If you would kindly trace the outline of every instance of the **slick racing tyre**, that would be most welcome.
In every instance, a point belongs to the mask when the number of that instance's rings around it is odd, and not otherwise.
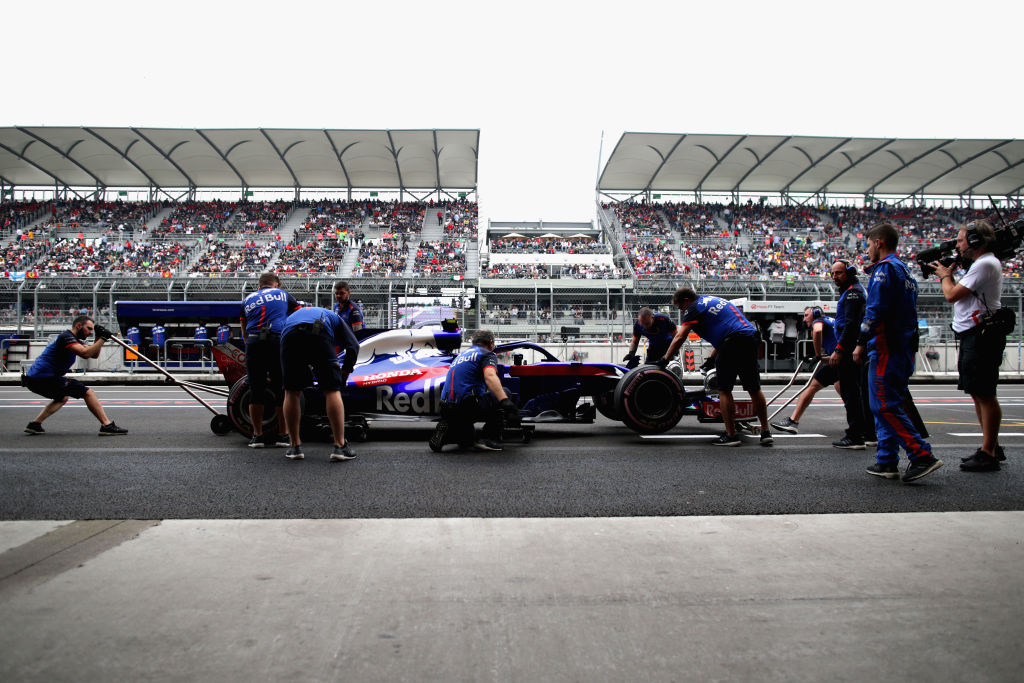
[[[684,397],[685,391],[679,376],[653,365],[646,365],[635,369],[623,376],[616,387],[614,394],[615,411],[626,426],[640,434],[656,434],[664,432],[675,426],[681,418],[686,407]]]
[[[253,432],[249,409],[251,394],[247,377],[242,377],[231,388],[227,402],[227,414],[237,430],[245,436],[251,436]],[[264,407],[263,433],[277,433],[277,409],[272,398]],[[304,396],[301,396],[301,404],[304,405]]]
[[[621,416],[617,411],[615,405],[615,390],[609,390],[593,396],[597,411],[606,418],[617,421],[621,420]]]

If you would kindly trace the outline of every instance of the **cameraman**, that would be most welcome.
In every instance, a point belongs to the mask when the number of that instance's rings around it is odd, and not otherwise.
[[[958,388],[972,397],[983,436],[981,448],[961,462],[961,470],[975,472],[1000,470],[999,462],[1006,458],[997,442],[1002,413],[996,394],[998,372],[1006,342],[1005,335],[993,330],[987,330],[981,322],[984,316],[999,309],[1001,305],[1002,264],[990,249],[995,242],[995,228],[987,221],[981,220],[969,223],[958,231],[956,247],[962,258],[972,261],[966,273],[957,284],[952,276],[953,266],[945,266],[938,262],[930,264],[939,278],[944,298],[953,305],[953,330],[959,342],[958,370],[959,374]]]

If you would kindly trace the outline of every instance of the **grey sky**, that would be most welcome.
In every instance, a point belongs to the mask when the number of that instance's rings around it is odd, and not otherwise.
[[[600,135],[603,129],[605,160],[622,131],[930,137],[1023,137],[1020,38],[1024,2],[918,3],[727,2],[696,8],[680,2],[384,2],[327,6],[310,2],[60,2],[4,7],[5,40],[0,47],[7,74],[0,125],[63,125],[205,127],[481,128],[480,188],[482,217],[498,220],[588,220],[592,217]]]

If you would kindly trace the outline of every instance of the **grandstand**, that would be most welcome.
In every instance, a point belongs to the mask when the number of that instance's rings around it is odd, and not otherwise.
[[[951,237],[964,221],[995,215],[984,194],[998,196],[1006,221],[1020,216],[1024,172],[1024,142],[1013,140],[900,140],[625,133],[600,174],[595,220],[570,223],[491,221],[481,227],[476,196],[479,131],[209,130],[112,128],[0,128],[0,266],[0,325],[40,334],[66,324],[70,311],[85,309],[107,317],[117,299],[235,299],[252,288],[261,269],[275,268],[300,299],[329,306],[333,280],[348,278],[372,328],[393,325],[396,309],[408,301],[456,302],[467,328],[492,325],[504,335],[560,340],[564,336],[606,339],[629,335],[636,309],[647,304],[668,311],[669,294],[684,281],[723,296],[750,300],[833,301],[836,293],[825,273],[835,257],[863,265],[863,231],[877,220],[892,220],[902,231],[901,254],[910,261],[919,250]],[[940,337],[945,308],[933,283],[922,282],[922,304]],[[1020,307],[1019,258],[1005,263],[1010,304]]]

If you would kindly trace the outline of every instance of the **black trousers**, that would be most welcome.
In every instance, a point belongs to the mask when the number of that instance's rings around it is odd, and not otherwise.
[[[441,423],[445,424],[446,433],[444,443],[456,443],[464,447],[472,445],[475,440],[475,423],[483,420],[482,438],[501,442],[504,423],[503,413],[489,393],[481,397],[469,396],[456,403],[441,402]]]
[[[840,393],[846,413],[847,427],[846,436],[854,440],[865,439],[876,433],[873,424],[869,425],[867,419],[873,420],[870,411],[865,414],[864,409],[864,402],[866,398],[866,393],[862,391],[862,368],[844,355],[837,368],[837,374],[840,385]]]

